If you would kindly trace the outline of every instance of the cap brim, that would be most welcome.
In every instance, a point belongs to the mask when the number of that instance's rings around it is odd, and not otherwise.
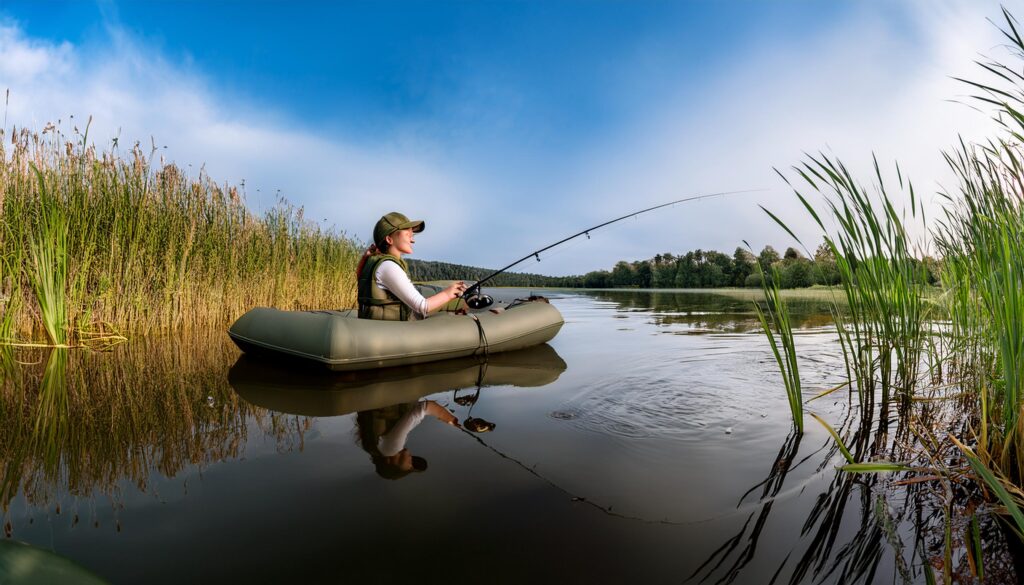
[[[412,229],[414,233],[418,233],[424,231],[425,227],[425,221],[420,220],[418,221],[411,221],[403,223],[397,227],[400,229]]]

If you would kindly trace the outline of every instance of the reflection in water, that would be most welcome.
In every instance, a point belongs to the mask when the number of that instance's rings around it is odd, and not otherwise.
[[[252,404],[280,412],[310,416],[333,416],[385,407],[404,402],[411,402],[428,395],[451,390],[507,385],[521,387],[538,387],[552,383],[566,370],[566,364],[551,346],[544,344],[530,348],[490,355],[485,362],[472,357],[376,370],[345,372],[331,372],[320,369],[296,369],[284,363],[269,362],[243,354],[230,370],[229,383],[242,398]]]
[[[917,448],[909,421],[913,419],[944,425],[960,419],[954,409],[943,409],[925,401],[895,418],[895,432],[889,436],[885,407],[858,416],[853,410],[847,413],[839,430],[856,461],[879,459],[919,464],[918,469],[893,474],[849,473],[836,468],[830,482],[819,492],[802,524],[801,539],[779,563],[770,582],[807,583],[872,583],[879,569],[887,563],[902,582],[938,582],[942,567],[948,567],[954,582],[974,582],[976,570],[962,548],[969,538],[964,536],[957,554],[953,554],[951,532],[964,532],[973,511],[952,509],[951,483],[943,477],[930,475],[928,455]],[[800,447],[800,436],[789,435],[765,480],[747,492],[741,500],[762,487],[758,509],[747,518],[740,531],[711,554],[689,579],[700,577],[700,582],[731,583],[740,578],[742,569],[752,560],[762,532],[790,470],[806,462],[817,462],[823,471],[837,458],[838,446],[831,440],[794,464]],[[991,582],[1013,582],[1015,572],[1004,552],[1006,544],[993,515],[985,515],[980,521],[989,527],[985,534],[989,549],[984,561]],[[914,545],[908,550],[904,537],[912,539]]]
[[[619,290],[585,291],[587,295],[602,301],[614,303],[623,311],[643,310],[651,312],[654,323],[661,326],[684,325],[683,333],[711,331],[739,333],[759,331],[760,325],[753,307],[753,300],[744,294],[735,296],[719,293],[688,292],[684,293],[652,290],[620,289]],[[827,294],[823,292],[821,298],[812,297],[787,299],[794,328],[809,329],[832,326],[832,321]]]
[[[505,385],[524,387],[543,386],[555,381],[566,368],[566,364],[551,346],[543,344],[514,352],[503,352],[482,360],[474,357],[377,370],[338,373],[319,370],[289,368],[287,363],[273,363],[243,354],[229,372],[229,381],[238,394],[250,403],[283,412],[316,416],[334,416],[357,412],[356,423],[357,442],[370,455],[379,476],[389,479],[399,479],[414,471],[421,472],[427,469],[427,460],[412,454],[405,446],[408,436],[428,415],[448,424],[459,426],[456,416],[433,400],[416,400],[427,395],[452,390],[454,403],[469,408],[462,428],[479,433],[490,432],[496,424],[471,415],[483,387]],[[474,394],[459,396],[459,390],[474,388]]]
[[[727,583],[734,581],[739,575],[742,569],[753,559],[760,536],[777,497],[782,489],[787,475],[799,450],[801,436],[794,432],[788,436],[772,465],[769,475],[759,484],[751,488],[741,499],[740,504],[749,495],[761,487],[760,507],[748,517],[737,534],[729,539],[709,556],[690,577],[690,580],[704,573],[701,582],[709,581],[713,576],[720,575],[716,582]]]
[[[246,440],[248,421],[255,424],[286,448],[307,425],[287,423],[281,415],[255,408],[235,396],[222,375],[238,353],[221,335],[192,344],[181,344],[174,340],[139,341],[119,346],[110,352],[59,349],[21,352],[4,363],[0,394],[0,464],[4,473],[0,487],[0,505],[6,514],[12,499],[20,495],[33,507],[55,504],[58,514],[63,496],[91,498],[103,494],[115,497],[118,483],[126,479],[145,492],[154,471],[171,478],[187,466],[208,464],[237,457]],[[14,530],[7,519],[7,532]]]
[[[417,402],[393,405],[388,407],[359,412],[356,418],[357,439],[361,447],[370,455],[376,471],[382,477],[388,479],[399,479],[414,471],[421,472],[427,470],[427,462],[424,458],[412,455],[405,445],[409,434],[429,415],[445,423],[457,426],[458,422],[454,415],[431,399]]]
[[[239,581],[318,582],[337,580],[340,566],[351,580],[398,582],[423,578],[418,568],[449,552],[451,541],[467,537],[465,520],[425,501],[456,501],[475,525],[502,529],[473,531],[472,549],[459,556],[467,574],[499,575],[509,582],[649,582],[764,583],[927,582],[930,567],[952,567],[952,582],[972,582],[969,559],[960,553],[969,528],[957,519],[974,513],[989,549],[1006,550],[999,528],[984,508],[953,510],[955,482],[921,481],[917,474],[853,475],[838,471],[835,444],[821,427],[782,440],[792,425],[749,301],[713,295],[615,291],[560,299],[568,324],[553,348],[546,345],[519,352],[369,372],[320,372],[241,357],[226,337],[132,343],[108,353],[0,350],[0,497],[9,534],[36,547],[47,548],[117,582]],[[810,405],[834,426],[858,458],[921,462],[904,419],[943,433],[956,418],[956,401],[916,403],[912,412],[879,408],[865,418],[838,392]],[[809,388],[832,387],[843,366],[841,355],[821,313],[800,334]],[[1013,567],[995,554],[985,557],[986,582],[1015,582]],[[103,531],[75,525],[81,508],[89,509]],[[418,476],[415,480],[382,482],[367,463],[385,477]],[[539,387],[544,391],[486,390],[493,386]],[[457,419],[463,428],[450,429],[430,419]],[[949,525],[953,553],[947,561],[943,544]]]

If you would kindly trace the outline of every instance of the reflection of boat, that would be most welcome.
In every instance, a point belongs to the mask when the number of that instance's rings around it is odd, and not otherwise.
[[[297,371],[247,355],[242,355],[229,372],[229,383],[243,399],[255,405],[276,411],[309,416],[329,416],[379,408],[403,402],[409,402],[433,393],[470,387],[507,385],[523,387],[538,387],[554,382],[566,368],[566,364],[551,346],[544,344],[521,350],[489,356],[485,362],[473,357],[369,371],[340,373]]]
[[[229,335],[244,352],[296,357],[321,363],[333,370],[360,370],[423,363],[453,358],[515,350],[547,342],[555,336],[563,324],[562,316],[554,306],[542,299],[514,303],[501,310],[476,312],[469,315],[441,313],[419,321],[381,321],[356,318],[355,311],[285,311],[267,308],[256,308],[247,312],[230,327]]]

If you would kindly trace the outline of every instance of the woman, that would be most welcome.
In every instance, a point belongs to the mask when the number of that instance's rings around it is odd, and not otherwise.
[[[361,260],[357,270],[359,318],[402,321],[420,319],[462,295],[466,287],[464,281],[458,281],[428,298],[424,298],[412,283],[408,273],[408,268],[401,256],[413,253],[414,234],[423,231],[425,224],[422,220],[413,221],[397,211],[382,216],[374,228],[374,244],[369,247]]]

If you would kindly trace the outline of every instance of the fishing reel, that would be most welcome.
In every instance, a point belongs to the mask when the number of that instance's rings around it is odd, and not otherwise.
[[[491,296],[481,293],[478,285],[471,285],[463,294],[463,298],[470,309],[474,309],[474,310],[487,308],[493,304],[494,300]]]

